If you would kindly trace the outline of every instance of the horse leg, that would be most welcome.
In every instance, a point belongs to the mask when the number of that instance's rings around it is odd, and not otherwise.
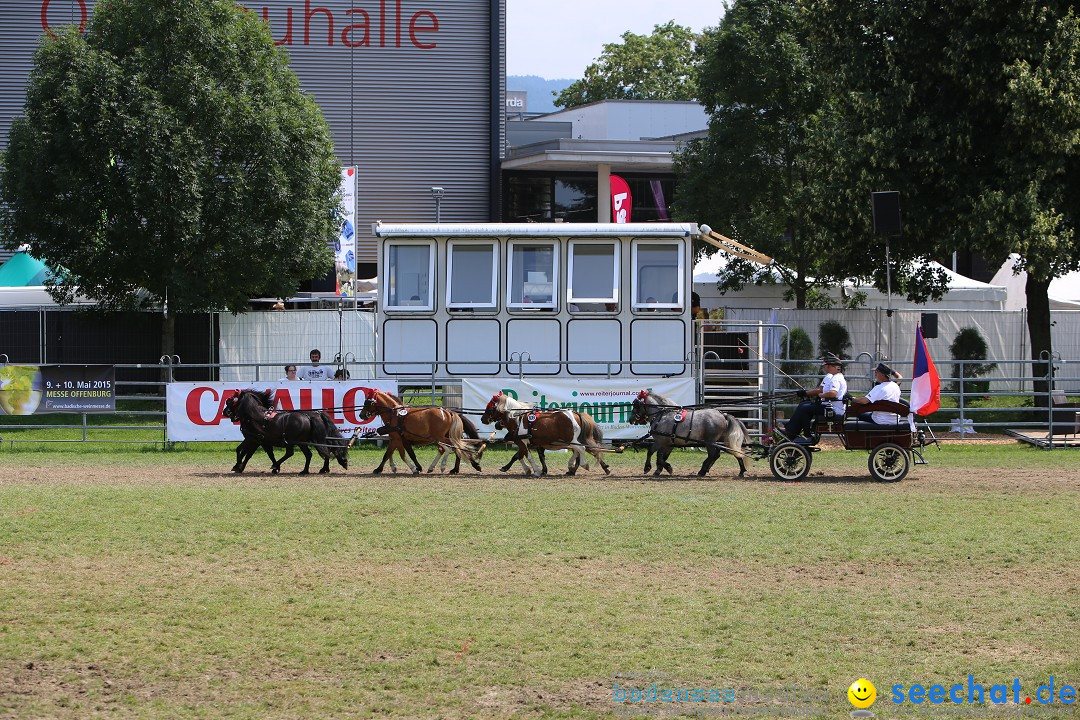
[[[570,448],[571,456],[568,463],[568,469],[566,474],[569,476],[575,475],[581,463],[580,454],[579,450],[576,446]]]
[[[330,473],[330,457],[324,457],[324,466],[319,470],[320,474]]]
[[[603,457],[603,453],[600,448],[590,449],[591,454],[595,457],[606,475],[611,475],[610,467],[604,462]]]
[[[391,468],[394,468],[392,457],[395,448],[392,441],[388,443],[388,445],[381,462],[372,472],[375,474],[381,474],[388,459],[389,459],[391,464]]]
[[[647,454],[643,470],[643,474],[648,474],[652,466],[652,457],[655,451],[655,447],[651,442],[647,450]]]
[[[243,459],[247,452],[247,448],[249,444],[249,440],[245,438],[236,448],[236,462],[232,468],[232,471],[238,473],[243,472],[243,470],[246,465],[246,460]]]
[[[702,465],[698,473],[699,477],[706,475],[720,455],[722,451],[719,449],[712,446],[707,447],[707,456]]]
[[[511,438],[509,434],[503,440],[512,439],[515,444],[517,449],[515,453],[507,463],[499,469],[502,472],[506,472],[511,468],[515,461],[520,461],[522,466],[525,470],[526,475],[530,474],[529,468],[526,468],[524,459],[528,453],[527,447],[522,440],[515,438]]]
[[[439,460],[444,456],[445,450],[441,445],[436,445],[437,450],[437,454],[428,468],[427,473],[432,473],[435,467]]]
[[[301,450],[305,457],[305,465],[303,470],[298,474],[305,475],[310,473],[311,452],[306,445],[301,445],[299,446]]]
[[[274,465],[272,469],[272,474],[277,474],[280,470],[282,464],[289,458],[294,454],[294,446],[288,445],[285,453]]]
[[[548,468],[546,464],[545,453],[545,448],[537,446],[536,451],[540,461],[541,465],[541,475],[547,476],[548,472]]]

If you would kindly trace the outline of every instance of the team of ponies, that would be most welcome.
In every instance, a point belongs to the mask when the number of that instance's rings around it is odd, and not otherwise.
[[[545,450],[569,450],[570,456],[566,475],[574,475],[579,468],[590,469],[588,456],[592,454],[606,475],[611,472],[603,454],[624,449],[606,447],[600,426],[590,415],[565,408],[538,408],[501,392],[492,397],[482,413],[481,422],[496,428],[487,439],[482,439],[466,412],[442,407],[408,406],[391,393],[365,388],[365,400],[358,417],[365,422],[377,417],[383,422],[377,432],[387,439],[385,454],[373,473],[382,473],[387,462],[396,474],[395,453],[415,475],[423,469],[415,454],[415,446],[435,445],[437,454],[426,470],[431,473],[440,460],[444,471],[451,453],[455,461],[450,473],[459,473],[463,458],[477,471],[482,471],[479,462],[486,448],[496,442],[512,444],[517,450],[500,470],[506,472],[518,461],[527,476],[548,475]],[[313,449],[325,461],[319,472],[329,473],[331,460],[348,469],[347,453],[357,437],[345,438],[325,410],[276,410],[272,391],[239,390],[225,401],[221,414],[239,425],[244,439],[236,449],[234,472],[240,473],[260,447],[270,459],[273,473],[279,473],[282,464],[299,448],[307,460],[301,474],[309,474]],[[649,432],[635,444],[648,448],[643,473],[650,472],[652,456],[656,455],[655,476],[674,473],[668,459],[674,447],[700,447],[707,453],[698,475],[705,475],[723,452],[735,456],[740,466],[739,476],[745,475],[749,434],[739,418],[709,406],[684,407],[651,390],[642,390],[630,406],[630,423],[649,426]],[[286,453],[278,460],[273,449],[284,448]],[[500,429],[506,432],[500,441],[493,440]],[[532,459],[534,449],[540,464]]]

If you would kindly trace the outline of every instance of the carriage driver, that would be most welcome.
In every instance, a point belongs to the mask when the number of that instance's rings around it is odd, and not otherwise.
[[[874,371],[875,386],[868,393],[865,397],[855,398],[851,402],[856,405],[864,405],[881,400],[886,400],[899,403],[901,399],[901,391],[899,385],[893,380],[903,377],[900,373],[896,372],[884,363],[879,363]],[[892,425],[899,422],[898,416],[893,413],[881,411],[859,413],[858,420],[881,425]]]
[[[842,361],[834,353],[827,353],[822,360],[825,374],[819,386],[808,390],[797,390],[797,396],[804,398],[796,408],[781,434],[785,437],[797,441],[805,441],[810,439],[805,434],[810,428],[812,418],[826,415],[826,407],[831,407],[836,418],[842,419],[845,411],[844,398],[847,393],[847,383],[842,371]]]

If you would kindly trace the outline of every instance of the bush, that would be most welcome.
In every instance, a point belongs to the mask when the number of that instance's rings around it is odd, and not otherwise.
[[[996,363],[968,363],[956,364],[953,369],[953,376],[962,380],[951,383],[951,391],[967,394],[986,394],[989,390],[990,380],[975,381],[967,379],[983,376],[997,368]],[[968,327],[960,329],[949,348],[953,360],[978,361],[986,360],[988,352],[988,345],[976,327]]]
[[[819,327],[819,335],[818,342],[819,354],[823,356],[827,353],[832,353],[843,359],[848,359],[851,348],[850,334],[846,327],[837,321],[825,321]]]
[[[814,372],[816,364],[807,360],[813,356],[813,344],[807,332],[801,328],[796,327],[781,339],[780,351],[788,350],[787,357],[792,359],[780,363],[780,369],[787,377],[781,377],[780,388],[796,389],[802,386],[798,382],[800,376],[808,375]]]

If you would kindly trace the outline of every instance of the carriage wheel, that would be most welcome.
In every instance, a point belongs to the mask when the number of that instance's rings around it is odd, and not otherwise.
[[[871,451],[868,461],[869,472],[877,480],[883,482],[899,482],[906,476],[910,468],[910,458],[908,452],[895,443],[884,443]]]
[[[812,461],[811,451],[802,445],[788,442],[777,445],[769,456],[770,469],[775,478],[788,481],[800,481],[808,475]]]

